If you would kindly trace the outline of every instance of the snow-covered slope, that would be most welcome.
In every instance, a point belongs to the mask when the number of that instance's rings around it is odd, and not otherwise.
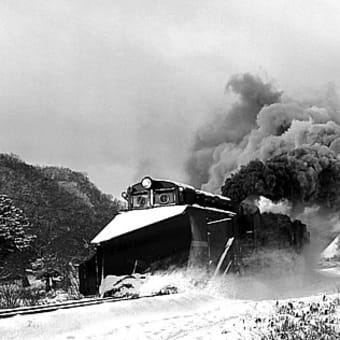
[[[337,256],[340,256],[340,235],[338,235],[323,251],[321,254],[321,258],[324,259],[331,259]]]
[[[129,340],[146,339],[221,339],[235,340],[248,339],[260,340],[265,336],[274,335],[273,339],[278,339],[284,334],[306,334],[314,332],[317,336],[326,332],[340,337],[340,300],[338,295],[326,296],[317,296],[299,299],[278,301],[272,300],[258,301],[225,299],[199,294],[180,294],[133,301],[127,301],[87,307],[71,310],[63,310],[45,314],[35,315],[18,316],[8,320],[0,320],[0,339],[7,339],[102,339],[125,339]]]
[[[150,276],[140,288],[140,295],[146,296],[169,284],[178,287],[179,294],[101,304],[93,306],[57,311],[43,314],[19,316],[8,319],[0,319],[0,339],[12,340],[17,339],[63,339],[71,340],[90,339],[94,340],[119,339],[135,340],[133,339],[218,339],[233,340],[250,339],[259,340],[273,332],[278,340],[284,332],[318,332],[323,328],[336,333],[340,324],[339,293],[335,294],[340,286],[340,276],[334,274],[304,271],[299,267],[295,272],[273,275],[273,271],[255,274],[248,277],[229,276],[225,278],[218,278],[203,285],[197,284],[199,280],[193,280],[194,272],[189,277],[180,272],[157,276]],[[333,339],[340,339],[340,334]],[[279,302],[275,298],[282,298]]]

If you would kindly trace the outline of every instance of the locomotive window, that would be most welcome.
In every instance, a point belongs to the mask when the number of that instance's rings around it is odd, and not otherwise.
[[[160,206],[168,205],[172,205],[176,203],[176,199],[175,192],[173,191],[157,191],[156,189],[154,200],[155,205]]]
[[[132,197],[132,207],[135,208],[146,208],[150,207],[150,201],[148,193],[144,194],[134,195]]]

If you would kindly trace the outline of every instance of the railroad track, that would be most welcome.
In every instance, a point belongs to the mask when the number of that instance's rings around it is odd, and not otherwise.
[[[20,307],[8,309],[0,309],[0,319],[12,317],[18,315],[36,314],[40,313],[49,312],[55,311],[61,309],[67,309],[81,307],[89,306],[99,304],[110,302],[114,302],[130,300],[155,297],[160,295],[156,294],[154,295],[140,296],[134,297],[114,298],[116,297],[96,298],[91,298],[69,301],[54,304],[50,304],[34,306]]]

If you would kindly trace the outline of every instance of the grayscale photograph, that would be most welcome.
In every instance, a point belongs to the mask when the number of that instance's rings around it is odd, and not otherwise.
[[[192,340],[338,340],[340,335],[340,2],[335,0],[210,0],[0,0],[0,339],[7,340]]]

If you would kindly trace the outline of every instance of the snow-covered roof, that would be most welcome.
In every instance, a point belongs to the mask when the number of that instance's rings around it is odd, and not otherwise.
[[[179,215],[183,213],[187,207],[186,205],[177,205],[175,206],[171,206],[154,208],[150,209],[140,210],[133,210],[126,212],[121,213],[116,216],[91,242],[97,244],[128,233],[136,230],[150,225],[169,218]]]

